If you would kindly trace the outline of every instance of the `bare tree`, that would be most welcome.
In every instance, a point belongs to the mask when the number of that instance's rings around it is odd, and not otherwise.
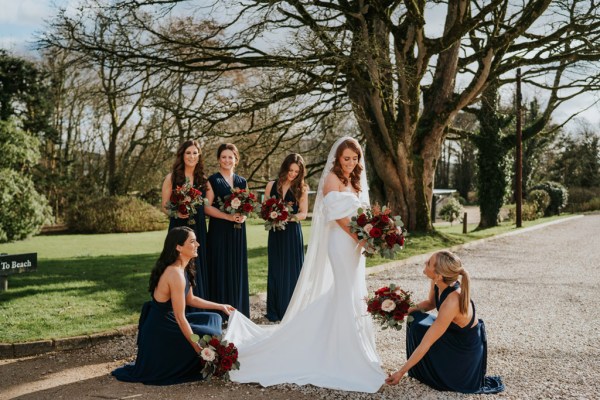
[[[98,52],[118,58],[123,65],[135,70],[149,68],[218,74],[246,71],[269,79],[251,80],[244,85],[249,97],[232,87],[225,89],[212,113],[202,115],[214,128],[234,118],[249,122],[239,134],[254,134],[251,123],[260,111],[278,105],[286,112],[272,123],[273,129],[293,136],[299,126],[303,134],[318,138],[320,124],[330,112],[352,113],[357,121],[375,177],[372,181],[374,194],[399,209],[410,230],[432,230],[429,208],[434,184],[434,173],[444,139],[453,120],[462,109],[477,102],[490,82],[497,82],[518,66],[538,72],[567,60],[598,60],[597,39],[600,28],[597,2],[587,0],[525,0],[516,6],[507,0],[454,0],[436,2],[434,6],[445,11],[444,30],[437,38],[425,31],[429,4],[424,1],[374,0],[305,1],[293,0],[196,3],[195,15],[188,1],[128,0],[94,5],[108,19],[111,32],[128,37],[115,46],[99,42],[84,11],[73,18],[62,13],[52,24],[62,32],[61,37],[48,37],[45,42],[83,52]],[[189,21],[203,28],[186,35],[167,34],[161,23],[177,17],[185,6]]]

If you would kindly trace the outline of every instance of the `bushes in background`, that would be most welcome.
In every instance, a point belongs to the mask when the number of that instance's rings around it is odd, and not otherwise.
[[[78,204],[71,207],[67,214],[67,223],[71,231],[85,233],[116,233],[149,231],[166,229],[168,225],[167,217],[155,207],[135,197],[123,196],[107,196],[82,204]]]

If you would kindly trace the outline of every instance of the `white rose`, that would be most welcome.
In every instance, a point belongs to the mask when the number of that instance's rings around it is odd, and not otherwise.
[[[373,226],[372,224],[366,224],[363,228],[365,232],[369,235],[371,230],[372,230]]]
[[[394,310],[396,307],[396,305],[394,301],[390,299],[387,299],[383,301],[381,305],[381,309],[386,312],[390,312]]]
[[[241,200],[238,198],[234,198],[231,202],[231,206],[233,209],[237,209],[239,208],[241,204]]]
[[[202,359],[208,362],[214,361],[216,355],[215,351],[208,347],[206,347],[201,350],[201,355]]]
[[[270,218],[272,219],[276,219],[278,217],[278,213],[276,211],[272,211],[270,214]]]

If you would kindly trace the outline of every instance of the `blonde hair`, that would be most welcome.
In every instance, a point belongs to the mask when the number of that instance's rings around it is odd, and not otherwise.
[[[460,312],[465,315],[468,313],[468,309],[470,302],[470,278],[468,272],[463,267],[460,258],[455,254],[449,251],[443,251],[435,252],[432,257],[434,261],[434,268],[436,273],[442,276],[444,283],[449,284],[457,280],[459,275],[461,275],[461,289],[459,307]]]

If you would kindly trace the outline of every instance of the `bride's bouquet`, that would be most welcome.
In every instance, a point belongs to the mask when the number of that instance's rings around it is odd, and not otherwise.
[[[261,211],[260,215],[264,221],[265,230],[285,230],[289,218],[292,213],[292,207],[281,199],[275,197],[271,197],[263,202],[261,206]]]
[[[188,222],[189,225],[194,225],[196,220],[192,217],[197,213],[197,207],[204,205],[207,200],[202,197],[202,192],[192,186],[190,180],[186,177],[184,184],[173,189],[169,201],[166,205],[169,216],[174,218],[178,218],[178,213],[189,215]]]
[[[411,294],[401,289],[394,284],[378,289],[374,292],[375,296],[367,299],[367,311],[372,315],[374,319],[379,320],[383,329],[391,327],[397,330],[401,330],[405,317],[408,322],[412,321],[413,317],[407,314],[410,307],[414,305],[411,299]]]
[[[247,217],[248,217],[260,211],[261,204],[257,200],[256,195],[245,189],[236,188],[231,188],[231,194],[225,197],[223,203],[220,208],[220,210],[228,214],[234,214],[238,213]],[[234,227],[241,230],[241,224],[235,222]]]
[[[403,249],[405,240],[404,236],[403,223],[400,216],[391,216],[391,210],[385,206],[374,205],[372,208],[358,209],[358,215],[351,218],[350,227],[351,232],[356,233],[361,240],[366,240],[363,253],[367,257],[371,257],[377,255],[390,259],[394,259],[396,254]]]
[[[223,340],[216,336],[205,335],[201,338],[196,334],[192,334],[192,340],[198,343],[202,349],[200,355],[202,368],[201,372],[204,379],[210,380],[211,376],[222,377],[227,381],[229,378],[229,371],[239,369],[240,365],[238,358],[238,351],[234,344]]]

